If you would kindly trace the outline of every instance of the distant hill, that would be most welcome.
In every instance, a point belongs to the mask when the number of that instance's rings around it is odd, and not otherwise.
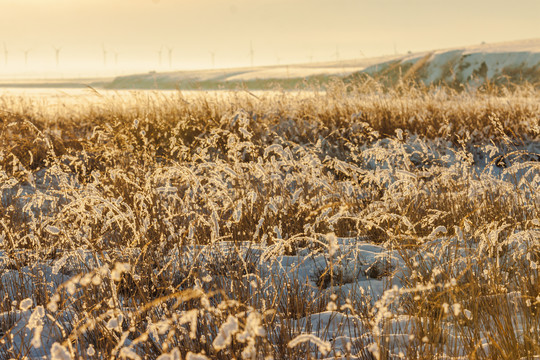
[[[479,84],[488,80],[500,84],[528,82],[540,87],[540,38],[520,41],[491,44],[486,44],[434,51],[332,62],[229,69],[186,71],[159,73],[154,72],[117,77],[104,86],[111,89],[227,89],[243,86],[253,89],[266,89],[273,86],[280,86],[284,88],[294,88],[305,83],[324,83],[332,77],[338,77],[350,82],[369,76],[391,85],[400,79],[412,80],[429,84],[444,82],[453,86],[459,86],[463,84]]]
[[[482,44],[473,46],[420,53],[410,54],[401,58],[375,64],[347,77],[348,81],[367,75],[391,84],[399,79],[419,81],[426,84],[441,83],[457,86],[468,84],[479,84],[488,81],[498,84],[518,84],[526,82],[540,87],[540,39],[518,41],[492,44]]]
[[[113,89],[173,89],[177,88],[188,89],[205,89],[234,88],[240,86],[257,89],[266,88],[273,85],[278,85],[288,88],[292,88],[302,83],[306,80],[314,82],[326,82],[329,77],[344,77],[365,69],[373,65],[399,59],[399,56],[383,56],[383,57],[316,63],[267,66],[261,67],[182,71],[159,73],[153,72],[116,77],[107,87]]]

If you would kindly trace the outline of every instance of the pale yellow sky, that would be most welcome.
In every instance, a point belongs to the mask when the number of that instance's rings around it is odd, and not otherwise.
[[[47,76],[87,76],[120,74],[152,70],[163,71],[201,68],[249,66],[251,62],[250,44],[252,44],[254,65],[335,60],[426,50],[489,42],[506,41],[540,37],[540,0],[311,0],[10,0],[0,0],[0,77],[36,74]],[[55,48],[59,49],[57,66]]]

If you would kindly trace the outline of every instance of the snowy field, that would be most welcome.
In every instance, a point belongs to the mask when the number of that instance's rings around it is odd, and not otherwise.
[[[338,83],[323,93],[177,92],[122,92],[90,91],[2,94],[0,107],[0,358],[57,359],[307,359],[470,359],[530,359],[540,357],[540,190],[540,94],[530,88],[492,92],[457,93],[451,90],[400,89],[382,92],[376,87],[353,91]]]

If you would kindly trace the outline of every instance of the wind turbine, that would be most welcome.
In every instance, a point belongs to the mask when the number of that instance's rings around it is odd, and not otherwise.
[[[107,61],[107,51],[104,44],[102,43],[103,60],[104,67],[106,67]]]
[[[172,57],[173,47],[167,47],[168,53],[169,68],[172,68]]]
[[[25,66],[27,66],[28,62],[28,55],[31,50],[32,49],[25,49],[27,50],[23,50],[25,59]]]
[[[250,41],[250,53],[251,67],[254,67],[254,51],[252,41]]]
[[[5,42],[3,43],[4,49],[4,54],[5,62],[5,66],[7,66],[8,62],[8,50]]]
[[[56,67],[60,66],[59,65],[59,57],[60,55],[61,47],[58,47],[58,48],[54,46],[52,46],[55,51]]]
[[[340,47],[336,46],[336,52],[332,55],[335,55],[336,59],[336,61],[339,61],[340,57],[339,48]]]

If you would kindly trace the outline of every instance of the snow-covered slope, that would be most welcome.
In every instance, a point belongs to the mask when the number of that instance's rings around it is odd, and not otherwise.
[[[470,83],[480,83],[488,80],[500,83],[519,83],[528,82],[533,84],[540,83],[540,38],[521,41],[479,45],[420,53],[410,54],[402,58],[373,65],[361,71],[372,76],[391,80],[395,80],[400,78],[420,80],[427,84],[442,82],[455,85]]]
[[[275,80],[285,80],[301,79],[316,76],[346,76],[365,69],[373,65],[398,59],[401,56],[383,56],[374,58],[349,60],[332,62],[254,67],[223,69],[204,70],[182,71],[162,73],[151,72],[144,74],[137,74],[117,77],[109,84],[108,88],[119,89],[139,88],[148,89],[173,89],[177,87],[191,87],[218,88],[222,85],[228,83],[249,82]]]
[[[526,81],[534,84],[540,82],[540,39],[491,44],[485,44],[425,52],[342,61],[319,63],[287,65],[246,68],[182,71],[162,73],[154,72],[117,77],[107,87],[115,89],[143,88],[150,89],[199,88],[216,88],[241,82],[251,83],[251,87],[265,87],[273,80],[279,80],[286,85],[288,81],[294,86],[294,80],[319,76],[336,76],[353,79],[364,73],[377,78],[392,81],[401,78],[408,79],[412,78],[428,83],[436,83],[442,81],[456,85],[472,82],[482,82],[487,79],[502,82],[520,83]]]

